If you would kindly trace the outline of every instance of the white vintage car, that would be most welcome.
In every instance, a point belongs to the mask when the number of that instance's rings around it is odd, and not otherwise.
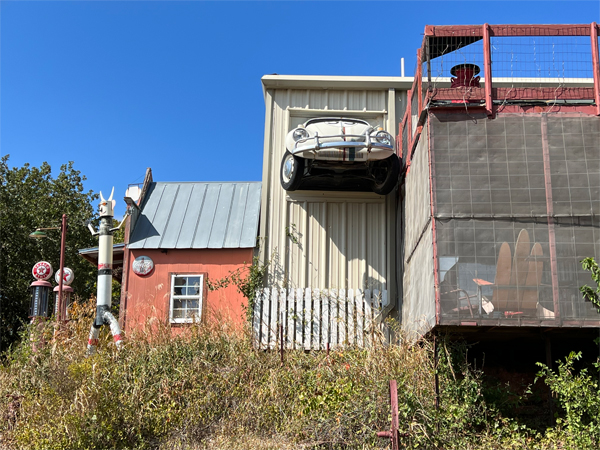
[[[400,170],[400,162],[394,151],[394,138],[380,127],[373,126],[364,120],[351,118],[333,118],[313,118],[289,132],[285,139],[286,151],[281,164],[280,179],[282,187],[287,191],[293,191],[299,188],[303,181],[312,178],[330,179],[351,177],[358,179],[375,193],[385,195],[391,192],[397,184]]]

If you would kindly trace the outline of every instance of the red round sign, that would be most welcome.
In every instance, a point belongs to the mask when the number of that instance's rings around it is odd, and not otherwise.
[[[140,256],[135,259],[132,264],[132,268],[134,273],[140,276],[145,276],[151,273],[154,267],[154,263],[153,263],[152,259],[146,256]]]
[[[71,268],[65,267],[64,270],[63,284],[68,286],[69,285],[73,282],[74,278],[74,274]],[[61,271],[60,269],[56,272],[55,277],[55,279],[56,283],[60,284],[60,275]]]
[[[49,279],[52,275],[53,271],[51,264],[45,261],[40,261],[33,266],[32,273],[36,279],[45,281]]]

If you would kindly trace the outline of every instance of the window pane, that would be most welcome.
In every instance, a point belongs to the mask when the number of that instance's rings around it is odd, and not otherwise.
[[[172,312],[172,319],[191,319],[200,317],[200,300],[202,295],[201,288],[202,276],[192,276],[182,275],[173,277]],[[189,298],[180,298],[186,296]]]

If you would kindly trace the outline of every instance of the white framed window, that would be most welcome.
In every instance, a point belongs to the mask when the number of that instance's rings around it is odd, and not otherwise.
[[[202,312],[203,300],[204,274],[171,274],[170,319],[171,323],[187,323],[195,321],[200,321]]]

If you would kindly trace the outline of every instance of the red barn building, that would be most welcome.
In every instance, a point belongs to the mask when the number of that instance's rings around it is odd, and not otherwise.
[[[260,206],[261,182],[152,182],[150,174],[145,183],[138,205],[126,198],[133,212],[127,223],[123,261],[121,308],[120,318],[125,330],[131,330],[154,317],[175,326],[208,319],[211,313],[240,327],[245,322],[247,301],[233,285],[213,291],[207,289],[207,279],[215,281],[252,262],[256,245]]]

